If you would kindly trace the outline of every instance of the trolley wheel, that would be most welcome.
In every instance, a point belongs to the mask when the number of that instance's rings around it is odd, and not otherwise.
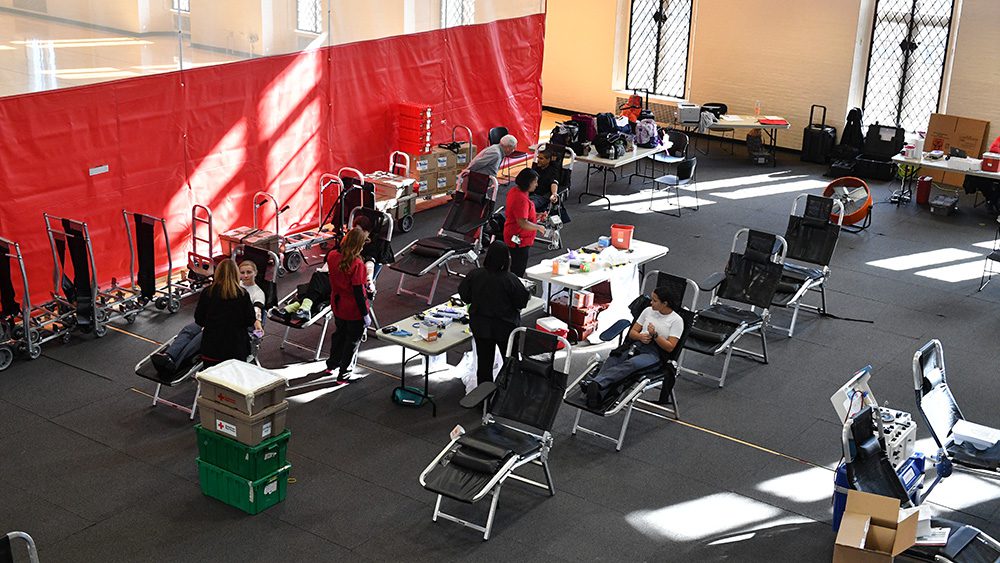
[[[61,339],[64,344],[68,344],[71,340],[72,336],[70,332],[66,331],[68,332],[63,333],[61,337]]]
[[[406,215],[400,219],[399,224],[400,232],[407,233],[411,231],[413,226],[414,220],[412,215]]]
[[[0,348],[0,371],[4,370],[12,364],[14,356],[14,350],[10,346],[6,345],[2,345]]]
[[[102,308],[97,311],[97,313],[95,316],[95,320],[101,323],[107,322],[110,317],[110,314],[107,309]]]
[[[13,328],[12,334],[13,338],[17,340],[21,340],[25,335],[24,330],[22,326],[18,325]]]
[[[284,277],[287,273],[287,271],[284,266],[279,265],[277,269],[277,276],[280,277]]]
[[[33,360],[38,358],[41,354],[41,346],[36,344],[34,347],[30,347],[27,351],[28,357]]]
[[[180,301],[172,297],[167,304],[167,310],[171,313],[176,313],[180,308]]]
[[[159,310],[163,310],[167,307],[168,303],[168,298],[164,297],[157,297],[154,302],[154,306]]]
[[[301,266],[304,260],[302,254],[296,250],[292,252],[288,253],[284,256],[284,267],[289,272],[296,272]]]
[[[133,324],[137,317],[137,312],[131,312],[124,315],[124,320],[129,324]]]
[[[103,324],[97,324],[94,328],[94,333],[96,337],[100,338],[106,335],[108,331],[107,326]]]

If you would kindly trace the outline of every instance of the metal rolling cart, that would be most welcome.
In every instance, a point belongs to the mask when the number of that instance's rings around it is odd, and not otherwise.
[[[10,366],[16,354],[25,354],[31,359],[36,359],[41,353],[42,331],[33,324],[30,293],[23,256],[17,243],[0,237],[0,257],[5,275],[0,281],[0,372]],[[14,291],[11,261],[17,262],[17,270],[20,274],[22,291],[22,301],[18,305]],[[49,340],[60,335],[56,333],[49,336]]]
[[[412,191],[416,180],[410,177],[410,156],[402,151],[394,151],[389,158],[389,167],[387,172],[378,171],[365,175],[365,181],[374,185],[375,195],[375,206],[382,211],[389,213],[400,230],[405,233],[410,231],[413,226],[417,195]]]

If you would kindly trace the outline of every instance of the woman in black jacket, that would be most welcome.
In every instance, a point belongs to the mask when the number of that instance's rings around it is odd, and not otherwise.
[[[520,310],[526,306],[531,295],[518,278],[510,270],[510,254],[505,242],[495,240],[488,248],[482,268],[473,269],[459,285],[459,294],[463,301],[469,305],[470,326],[476,346],[478,383],[493,381],[492,366],[497,345],[504,352],[511,333],[520,323]]]
[[[248,294],[241,286],[237,266],[231,259],[225,259],[215,268],[212,284],[202,291],[194,313],[195,323],[202,327],[201,355],[206,366],[213,365],[229,359],[237,359],[245,362],[251,351],[248,329],[256,320],[254,309]]]

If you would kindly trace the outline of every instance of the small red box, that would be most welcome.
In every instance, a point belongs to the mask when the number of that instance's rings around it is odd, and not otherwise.
[[[1000,171],[1000,153],[987,152],[983,154],[982,165],[982,171],[996,172]]]
[[[554,317],[544,317],[536,321],[536,328],[537,330],[565,338],[568,338],[569,330],[566,323]],[[564,345],[561,341],[558,346],[558,350],[564,348]]]

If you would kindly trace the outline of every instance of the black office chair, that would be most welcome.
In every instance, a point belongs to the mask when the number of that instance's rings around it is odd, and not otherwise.
[[[505,184],[511,182],[513,178],[510,173],[509,167],[529,161],[532,155],[516,149],[505,157],[501,163],[501,169],[506,169]],[[488,135],[489,145],[493,145],[498,144],[503,137],[509,134],[508,128],[501,126],[490,128]]]
[[[697,161],[696,157],[682,159],[677,165],[676,174],[670,174],[657,177],[654,181],[654,186],[651,190],[650,195],[649,210],[658,213],[677,217],[681,216],[680,187],[689,185],[693,186],[695,195],[695,203],[693,209],[696,211],[700,209],[697,187],[695,176]],[[653,205],[658,186],[663,186],[663,189],[673,189],[676,203],[676,213],[672,213],[668,211],[654,209]]]
[[[630,185],[633,177],[640,177],[646,179],[654,179],[658,177],[656,173],[656,166],[658,162],[667,166],[675,165],[685,160],[688,156],[689,136],[682,132],[672,129],[665,131],[665,140],[671,145],[666,151],[654,153],[644,160],[652,172],[648,175],[642,175],[634,174],[629,176],[629,181]]]
[[[702,104],[702,111],[710,111],[718,118],[728,113],[728,104],[717,102],[710,103]],[[734,145],[735,141],[735,129],[730,127],[714,127],[708,131],[710,137],[712,131],[721,133],[720,144],[720,148],[722,148],[722,142],[725,138],[727,133],[731,134],[732,138],[730,154],[734,154],[735,149]],[[707,148],[710,149],[710,141]]]

